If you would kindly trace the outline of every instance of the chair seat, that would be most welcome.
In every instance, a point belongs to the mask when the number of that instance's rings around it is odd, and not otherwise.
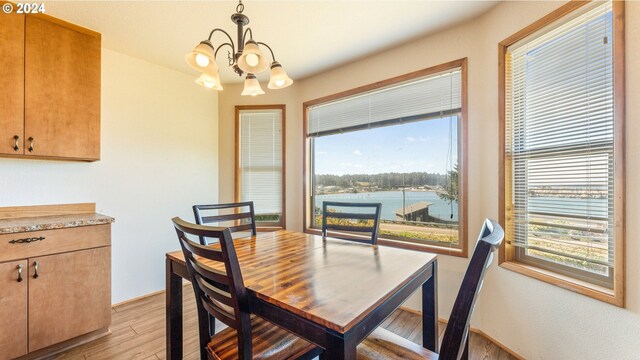
[[[263,360],[264,359],[295,359],[317,349],[314,345],[271,323],[256,316],[251,316],[252,333],[253,359]],[[207,347],[210,359],[219,360],[238,360],[238,351],[237,334],[235,330],[231,328],[226,328],[213,336]]]
[[[362,342],[357,346],[357,360],[376,360],[380,359],[399,360],[438,360],[438,354],[432,352],[415,343],[408,340],[385,329],[379,327]]]

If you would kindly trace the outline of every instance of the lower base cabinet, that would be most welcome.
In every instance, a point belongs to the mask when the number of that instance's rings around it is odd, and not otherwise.
[[[47,356],[60,348],[61,343],[72,345],[83,339],[82,335],[107,332],[111,321],[111,263],[110,224],[0,235],[0,360]],[[24,258],[16,259],[21,254]]]
[[[29,278],[28,312],[29,324],[28,347],[30,352],[109,326],[111,313],[111,280],[109,275],[111,266],[110,247],[103,247],[29,259]],[[36,263],[38,276],[36,278]]]
[[[27,282],[26,278],[27,274],[27,260],[20,260],[0,263],[0,359],[10,359],[27,354]]]

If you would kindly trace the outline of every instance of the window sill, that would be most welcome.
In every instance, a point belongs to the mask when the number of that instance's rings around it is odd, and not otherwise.
[[[622,289],[613,290],[569,277],[536,267],[512,261],[505,261],[500,264],[501,267],[536,279],[592,298],[601,301],[624,308],[624,298]]]
[[[413,243],[394,240],[386,239],[379,237],[378,240],[378,245],[388,246],[393,247],[417,251],[434,253],[438,254],[454,256],[466,258],[469,257],[467,253],[461,249],[457,248],[448,248],[440,246],[435,245],[419,244]],[[322,234],[320,230],[312,228],[308,228],[303,231],[309,234],[318,235]]]

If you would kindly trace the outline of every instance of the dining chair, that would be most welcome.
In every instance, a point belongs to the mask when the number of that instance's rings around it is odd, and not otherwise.
[[[357,360],[385,359],[398,360],[403,359],[407,360],[428,359],[450,360],[468,358],[468,341],[470,320],[477,296],[482,287],[484,275],[493,258],[493,254],[500,246],[504,237],[504,232],[498,223],[490,219],[486,219],[483,226],[476,246],[452,309],[451,315],[444,334],[439,354],[434,353],[402,337],[380,327],[373,331],[357,348]]]
[[[351,233],[371,233],[370,237],[364,238],[332,234],[332,237],[347,240],[367,243],[373,245],[377,243],[382,203],[363,203],[337,202],[323,201],[322,230],[322,235],[326,237],[329,230]],[[347,211],[339,210],[341,209],[348,209]]]
[[[227,360],[236,359],[246,360],[251,359],[310,359],[321,353],[321,349],[283,329],[259,317],[250,315],[248,299],[235,249],[229,228],[207,226],[189,223],[175,216],[172,220],[184,255],[189,276],[195,293],[199,327],[199,340],[201,359]],[[208,316],[214,316],[228,326],[213,336],[209,333]],[[206,246],[190,240],[188,236],[195,237],[218,238],[219,246]],[[216,263],[223,264],[223,270],[218,267],[214,268]]]
[[[250,231],[253,237],[257,234],[253,201],[231,203],[221,204],[199,205],[193,205],[193,210],[196,224],[203,225],[216,223],[221,227],[223,222],[233,221],[234,225],[228,227],[231,233],[245,231]],[[206,240],[200,236],[200,244],[206,244]],[[226,210],[233,210],[233,212],[222,214]],[[216,212],[216,214],[206,215],[211,212]],[[247,208],[244,210],[241,208]]]

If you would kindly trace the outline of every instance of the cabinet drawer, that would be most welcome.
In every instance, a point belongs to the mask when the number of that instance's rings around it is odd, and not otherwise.
[[[99,225],[28,232],[0,235],[0,262],[18,259],[22,259],[46,255],[111,245],[110,244],[110,224]],[[11,241],[29,238],[40,238],[44,239],[27,243],[13,242]]]

